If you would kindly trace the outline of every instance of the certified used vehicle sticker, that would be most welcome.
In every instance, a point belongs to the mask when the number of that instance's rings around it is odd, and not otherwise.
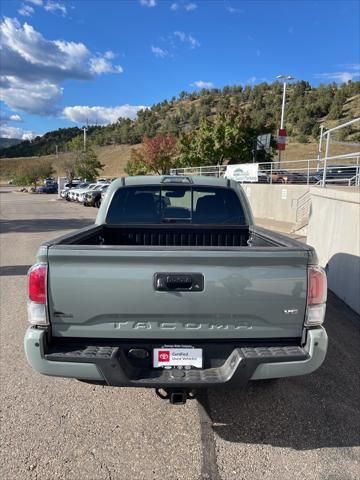
[[[202,358],[202,349],[196,348],[169,348],[164,347],[160,348],[155,348],[153,352],[153,364],[154,368],[165,367],[163,368],[174,367],[182,367],[184,368],[188,367],[193,368],[202,368],[203,361]]]

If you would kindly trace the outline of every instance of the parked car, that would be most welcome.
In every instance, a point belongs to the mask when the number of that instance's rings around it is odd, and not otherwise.
[[[45,185],[44,185],[37,188],[37,193],[44,194],[54,194],[58,192],[58,187],[57,183],[50,183]]]
[[[51,185],[57,183],[55,179],[56,178],[51,177],[46,177],[48,178],[45,178],[43,183],[45,184],[43,185]]]
[[[249,380],[261,380],[310,374],[324,362],[328,343],[327,335],[322,325],[325,317],[327,284],[324,270],[317,265],[317,255],[312,247],[288,237],[256,226],[245,192],[236,181],[203,177],[149,176],[120,178],[109,186],[95,224],[46,243],[38,251],[36,263],[28,272],[28,319],[30,323],[24,342],[27,360],[34,369],[45,375],[66,377],[109,386],[154,388],[158,396],[175,404],[183,404],[198,388],[241,386]]]
[[[75,196],[75,200],[80,203],[82,203],[84,202],[85,194],[98,189],[102,187],[100,186],[103,184],[94,183],[92,184],[91,184],[85,189],[81,189],[77,192]]]
[[[326,170],[326,179],[327,183],[348,183],[348,181],[360,172],[360,168],[353,165],[330,165]],[[315,181],[323,181],[323,176],[324,171],[322,168],[312,176],[317,180]]]
[[[80,189],[86,189],[89,185],[89,183],[81,183],[72,188],[67,192],[66,200],[71,201],[75,201],[76,194],[78,193]]]
[[[81,182],[74,180],[73,182],[69,182],[65,183],[63,188],[60,192],[60,197],[62,198],[66,198],[70,190],[77,187]]]
[[[88,192],[84,194],[84,198],[83,203],[84,206],[92,206],[98,208],[99,208],[101,204],[102,195],[103,191],[105,193],[109,185],[110,184],[102,184],[104,185],[100,185],[91,191]]]
[[[260,171],[259,169],[258,174],[258,182],[256,183],[269,183],[269,177],[265,171]]]
[[[271,175],[272,181],[272,183],[280,183],[284,184],[299,183],[307,183],[307,177],[306,175],[302,173],[285,170],[282,170],[274,169],[270,175],[270,171],[269,173],[269,178]]]

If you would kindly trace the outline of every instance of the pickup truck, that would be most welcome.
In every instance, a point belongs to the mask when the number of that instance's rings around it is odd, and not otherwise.
[[[255,226],[247,198],[239,184],[230,180],[204,177],[160,176],[119,178],[110,185],[100,208],[95,224],[51,241],[40,247],[35,265],[28,272],[28,318],[30,325],[24,338],[27,360],[34,369],[45,375],[76,378],[83,381],[113,386],[154,388],[159,396],[178,405],[193,397],[198,389],[242,385],[249,380],[263,380],[311,373],[321,365],[326,355],[328,339],[323,326],[326,304],[327,286],[325,273],[318,265],[314,248],[287,237]]]

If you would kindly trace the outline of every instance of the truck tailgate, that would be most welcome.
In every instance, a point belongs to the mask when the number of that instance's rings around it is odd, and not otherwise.
[[[79,337],[120,339],[233,339],[297,338],[301,337],[306,305],[308,252],[289,248],[246,248],[234,250],[138,250],[100,247],[86,248],[54,245],[48,248],[49,275],[48,280],[48,293],[49,313],[53,335],[60,337]],[[167,272],[178,273],[202,273],[204,280],[204,290],[194,292],[156,291],[154,287],[154,274]]]

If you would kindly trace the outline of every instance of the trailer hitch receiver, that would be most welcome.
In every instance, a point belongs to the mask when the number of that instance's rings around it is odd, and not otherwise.
[[[196,396],[196,391],[187,389],[180,389],[173,388],[175,389],[156,389],[155,391],[158,397],[164,400],[169,400],[171,404],[176,405],[181,405],[185,404],[188,399],[194,399]]]

